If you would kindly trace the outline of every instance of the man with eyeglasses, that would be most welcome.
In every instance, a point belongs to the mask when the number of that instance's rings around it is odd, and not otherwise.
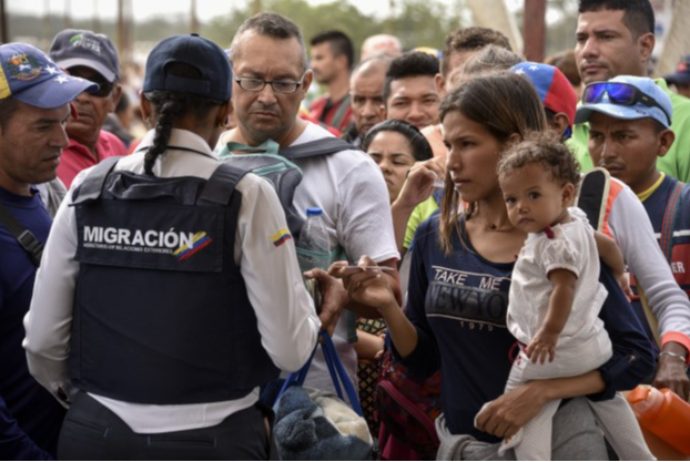
[[[305,45],[299,28],[284,16],[271,13],[261,13],[245,21],[234,36],[230,50],[234,73],[233,100],[238,126],[221,137],[219,147],[231,141],[257,147],[269,140],[275,141],[281,148],[292,147],[334,136],[320,126],[298,118],[298,110],[313,80],[313,72],[309,69]],[[302,181],[295,190],[294,203],[297,210],[306,219],[306,208],[319,206],[330,239],[331,260],[348,258],[352,262],[357,262],[362,255],[370,255],[380,265],[396,269],[398,257],[390,214],[381,212],[389,209],[387,187],[376,164],[367,156],[356,150],[347,149],[333,154],[294,160],[303,173]],[[356,383],[356,356],[353,346],[348,341],[347,316],[340,316],[340,311],[328,313],[321,312],[322,328],[333,332],[333,339],[339,355],[351,379]],[[318,351],[307,378],[307,386],[324,390],[334,390],[323,356]],[[377,312],[350,304],[345,293],[340,308],[346,306],[370,317],[381,317]],[[382,273],[397,288],[397,277]]]
[[[61,68],[66,70],[69,74],[99,84],[99,90],[94,93],[82,93],[74,102],[76,113],[67,123],[67,131],[71,144],[64,150],[57,177],[69,188],[72,182],[79,172],[96,164],[108,157],[127,154],[125,146],[116,136],[102,129],[104,123],[108,114],[114,111],[122,93],[122,88],[119,84],[120,70],[118,55],[112,42],[104,35],[85,30],[66,29],[57,34],[50,48],[49,57]]]
[[[690,384],[686,372],[690,359],[690,312],[687,308],[687,299],[669,284],[669,268],[678,285],[686,294],[690,292],[690,195],[690,187],[657,169],[657,160],[667,154],[676,139],[670,125],[674,116],[671,100],[664,90],[648,78],[629,76],[618,76],[606,82],[591,82],[583,91],[582,105],[578,108],[575,119],[577,123],[589,123],[589,152],[594,165],[605,168],[614,177],[628,185],[641,201],[649,217],[669,266],[653,264],[657,259],[655,249],[646,247],[642,241],[637,242],[637,259],[655,267],[642,281],[646,294],[641,294],[634,279],[631,284],[636,294],[633,305],[642,319],[658,316],[658,333],[647,323],[643,323],[651,339],[653,333],[661,345],[658,369],[655,378],[655,385],[673,390],[686,400],[690,398]],[[667,308],[645,316],[649,306],[658,305],[661,298],[677,298]],[[638,222],[628,215],[629,222],[624,227],[641,233]],[[633,273],[644,270],[641,265],[636,266],[629,262]]]
[[[620,75],[647,77],[649,72],[649,66],[655,43],[655,16],[650,0],[580,0],[575,49],[576,63],[584,84],[609,80]],[[690,181],[690,100],[670,91],[665,79],[658,79],[654,82],[670,97],[674,113],[672,129],[676,136],[675,141],[665,156],[657,158],[657,163],[659,170],[684,182]],[[588,139],[588,124],[578,124],[574,127],[573,136],[567,145],[574,151],[583,170],[586,171],[594,167],[587,151]]]

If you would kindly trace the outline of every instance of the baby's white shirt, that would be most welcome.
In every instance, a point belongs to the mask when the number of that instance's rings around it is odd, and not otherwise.
[[[599,280],[600,269],[599,256],[594,236],[594,230],[589,224],[583,211],[573,206],[568,210],[572,218],[571,222],[552,227],[555,237],[549,238],[544,232],[530,233],[525,244],[520,253],[513,272],[509,298],[507,324],[510,331],[521,342],[527,345],[543,323],[547,313],[553,286],[547,277],[550,272],[557,269],[563,269],[573,272],[577,278],[575,294],[571,313],[558,341],[558,347],[563,347],[573,339],[577,339],[577,344],[586,339],[591,339],[603,331],[603,323],[598,316],[608,293]]]

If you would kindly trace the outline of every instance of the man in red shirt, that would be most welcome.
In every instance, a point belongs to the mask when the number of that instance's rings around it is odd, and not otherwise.
[[[320,84],[327,86],[328,94],[313,101],[310,107],[310,115],[320,123],[334,128],[342,133],[348,127],[352,113],[350,98],[350,74],[354,61],[354,49],[351,41],[347,35],[339,31],[328,31],[314,37],[311,41],[311,68],[314,73],[315,80]]]
[[[126,148],[115,135],[101,130],[107,115],[114,110],[121,96],[122,88],[118,83],[120,72],[118,55],[111,41],[104,35],[84,30],[67,29],[57,34],[50,49],[49,55],[58,66],[68,71],[70,75],[97,83],[100,88],[96,93],[81,93],[73,103],[76,108],[77,117],[70,117],[66,128],[70,141],[68,147],[64,149],[58,170],[58,176],[68,189],[75,177],[83,170],[97,164],[104,158],[127,154]]]

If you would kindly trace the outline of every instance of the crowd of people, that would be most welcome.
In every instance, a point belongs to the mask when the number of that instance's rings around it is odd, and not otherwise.
[[[501,32],[479,26],[451,32],[441,50],[422,47],[404,51],[398,38],[382,34],[365,39],[357,61],[352,39],[340,31],[325,31],[307,41],[289,17],[263,12],[242,23],[226,49],[196,34],[171,36],[158,43],[148,56],[141,82],[125,76],[115,46],[106,35],[71,28],[58,33],[47,53],[23,42],[0,44],[0,458],[14,460],[206,459],[261,460],[281,457],[273,435],[275,396],[287,374],[310,364],[304,387],[336,393],[330,362],[318,346],[323,331],[330,336],[346,375],[356,386],[375,445],[371,455],[386,460],[573,460],[654,460],[623,393],[645,383],[690,400],[690,132],[690,55],[681,59],[675,72],[657,80],[647,75],[655,42],[655,17],[649,0],[580,0],[575,48],[539,63],[525,61]],[[308,212],[322,223],[328,247],[322,255],[304,247]],[[405,428],[394,421],[397,398],[417,407]],[[326,92],[306,106],[307,95],[317,83]],[[398,392],[392,401],[380,381],[391,382]],[[246,167],[261,157],[281,164]],[[419,427],[430,444],[417,445]],[[304,268],[317,257],[326,264]],[[266,173],[287,172],[277,180]]]

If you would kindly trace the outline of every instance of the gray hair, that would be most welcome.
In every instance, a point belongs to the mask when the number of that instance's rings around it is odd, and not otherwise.
[[[472,75],[503,71],[508,70],[515,65],[525,61],[522,57],[515,53],[502,47],[494,45],[489,45],[473,56],[469,59],[464,68],[464,73]]]
[[[302,70],[306,71],[308,67],[308,60],[306,48],[302,34],[298,26],[287,18],[277,13],[260,13],[245,21],[237,31],[230,46],[229,58],[233,63],[238,56],[237,52],[237,48],[240,38],[245,32],[254,31],[261,35],[284,40],[294,38],[299,42],[301,50],[301,60]]]
[[[507,71],[515,65],[525,60],[519,55],[502,47],[494,45],[488,45],[475,54],[462,66],[456,69],[447,76],[447,84],[449,88],[455,88],[472,79],[480,76]]]

